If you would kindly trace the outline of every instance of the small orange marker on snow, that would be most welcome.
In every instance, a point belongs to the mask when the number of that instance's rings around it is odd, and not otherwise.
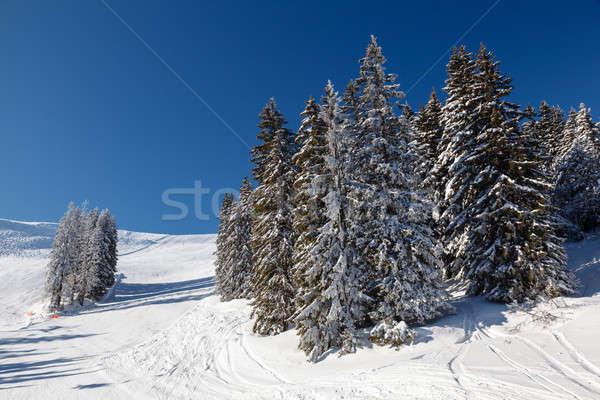
[[[28,316],[33,316],[34,314],[35,313],[30,311],[28,312],[27,313]]]
[[[49,316],[51,317],[50,318],[56,319],[60,317],[57,316],[59,315],[53,314]]]

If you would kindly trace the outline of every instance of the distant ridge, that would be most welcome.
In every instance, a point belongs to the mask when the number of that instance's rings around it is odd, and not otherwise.
[[[32,253],[45,252],[51,248],[53,240],[58,224],[46,222],[24,222],[5,219],[0,219],[0,255],[29,255]]]

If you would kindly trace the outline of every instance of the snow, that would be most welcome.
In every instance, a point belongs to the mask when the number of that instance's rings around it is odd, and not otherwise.
[[[570,268],[581,280],[580,294],[529,307],[514,307],[488,302],[479,297],[465,297],[457,290],[451,290],[456,314],[417,328],[414,344],[396,350],[372,345],[340,358],[334,351],[316,364],[307,362],[304,353],[297,349],[298,338],[293,330],[276,336],[262,337],[252,334],[249,302],[241,299],[221,304],[213,293],[214,235],[173,236],[120,231],[119,272],[124,274],[103,302],[60,314],[58,320],[36,314],[27,317],[28,310],[38,313],[39,295],[54,225],[0,220],[0,399],[59,398],[126,399],[392,399],[600,399],[600,346],[596,345],[600,326],[600,236],[590,236],[583,242],[567,244]]]

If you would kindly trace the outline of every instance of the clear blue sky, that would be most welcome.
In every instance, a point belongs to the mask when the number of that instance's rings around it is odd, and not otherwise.
[[[179,221],[163,221],[162,215],[179,212],[161,202],[161,195],[167,188],[192,188],[197,179],[212,192],[203,196],[203,214],[212,215],[210,201],[215,190],[238,186],[242,177],[249,172],[248,149],[208,109],[99,1],[35,1],[5,0],[0,3],[0,150],[0,217],[24,220],[58,221],[70,200],[111,208],[121,228],[162,233],[215,233],[217,220],[200,221],[193,217],[192,195],[172,196],[190,207],[190,217]],[[372,34],[376,35],[388,61],[388,70],[398,74],[402,89],[407,90],[495,1],[362,2],[257,2],[143,1],[105,0],[251,147],[255,144],[257,115],[269,97],[274,96],[293,129],[297,129],[299,114],[309,93],[319,97],[328,78],[341,90],[358,73],[358,62]],[[529,102],[538,105],[542,99],[567,109],[583,101],[591,107],[596,121],[600,114],[600,1],[501,1],[460,41],[474,51],[482,41],[502,60],[501,70],[514,77],[513,100],[523,105]],[[408,93],[407,100],[414,108],[426,101],[431,88],[444,86],[446,56]]]

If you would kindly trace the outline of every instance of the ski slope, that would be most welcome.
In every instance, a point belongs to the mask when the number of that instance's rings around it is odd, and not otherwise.
[[[120,231],[119,270],[122,276],[104,302],[61,314],[59,319],[50,319],[40,310],[40,288],[55,225],[0,220],[0,399],[75,398],[108,399],[526,399],[600,399],[600,238],[595,236],[567,246],[571,268],[581,280],[580,295],[538,305],[535,309],[515,309],[454,293],[455,314],[417,329],[417,342],[398,351],[388,348],[365,346],[355,354],[339,357],[334,352],[316,364],[309,364],[297,349],[294,330],[272,337],[259,337],[251,334],[250,307],[247,301],[219,302],[213,294],[214,235],[171,236]]]

